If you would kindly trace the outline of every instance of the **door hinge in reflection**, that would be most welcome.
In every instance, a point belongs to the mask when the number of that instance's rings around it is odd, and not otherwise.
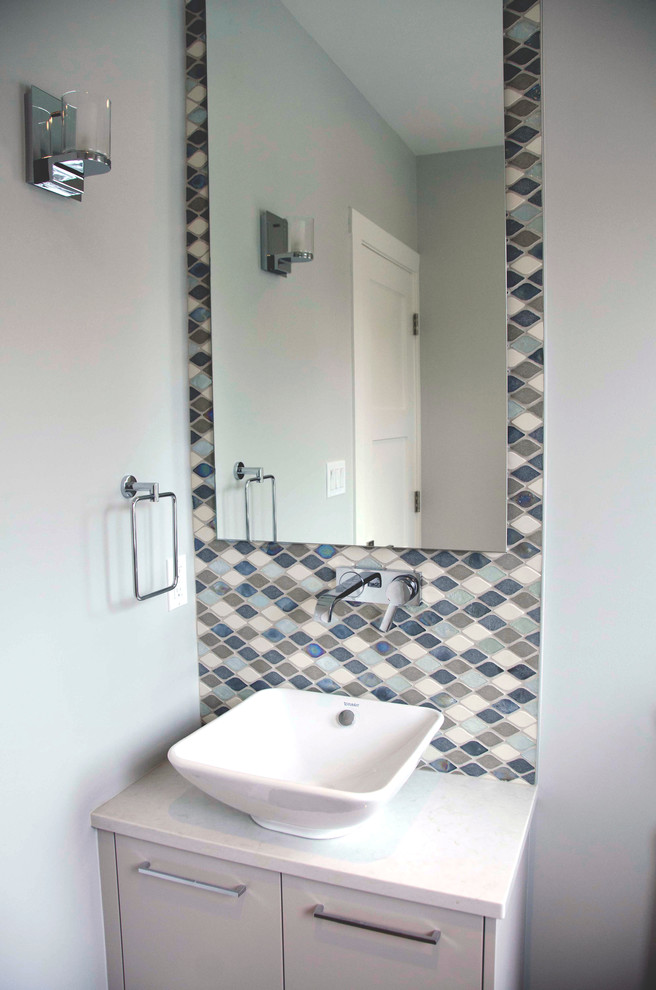
[[[420,491],[414,491],[414,512],[418,514],[421,510],[421,496]]]
[[[414,312],[413,316],[412,327],[414,336],[419,336],[419,314]]]

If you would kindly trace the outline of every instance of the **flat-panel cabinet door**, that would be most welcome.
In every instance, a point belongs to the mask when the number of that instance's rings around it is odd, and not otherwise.
[[[126,990],[282,990],[280,874],[244,866],[117,835],[117,864],[125,981]]]
[[[406,987],[415,990],[481,990],[482,972],[483,919],[477,916],[413,904],[402,900],[348,890],[331,885],[283,876],[285,958],[285,990],[398,990]],[[429,939],[418,942],[412,936]]]

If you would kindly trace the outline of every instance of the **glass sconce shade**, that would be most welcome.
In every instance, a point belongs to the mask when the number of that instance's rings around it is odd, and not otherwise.
[[[292,256],[293,261],[312,261],[314,254],[314,218],[310,217],[290,217],[288,220],[288,236],[289,250]]]
[[[100,156],[109,161],[111,157],[111,100],[83,91],[69,91],[62,96],[62,117],[63,121],[62,148],[63,153],[71,151],[83,151],[94,156]]]

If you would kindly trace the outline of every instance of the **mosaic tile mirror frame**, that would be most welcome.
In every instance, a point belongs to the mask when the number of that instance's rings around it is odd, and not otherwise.
[[[543,445],[543,340],[540,4],[527,0],[504,0],[504,51],[507,214],[508,384],[508,551],[503,553],[402,550],[225,541],[216,539],[210,294],[209,189],[207,162],[207,109],[204,0],[187,0],[186,7],[188,332],[189,350],[191,450],[201,711],[207,722],[255,691],[281,685],[439,708],[446,714],[441,733],[422,756],[426,769],[534,783],[539,659]],[[416,569],[423,575],[423,605],[399,611],[393,629],[382,634],[375,624],[381,611],[371,605],[352,609],[328,629],[312,620],[316,592],[335,580],[335,566],[357,563],[362,566]]]

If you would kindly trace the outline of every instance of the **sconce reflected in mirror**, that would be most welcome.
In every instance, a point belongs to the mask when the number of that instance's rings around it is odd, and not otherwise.
[[[265,271],[286,277],[291,271],[291,264],[312,261],[314,256],[314,219],[309,217],[292,217],[287,220],[267,211],[262,211],[260,217],[261,249],[261,267]]]
[[[48,191],[81,201],[86,177],[107,172],[111,169],[111,101],[83,91],[69,91],[59,98],[32,86],[25,95],[26,153],[26,181]]]

